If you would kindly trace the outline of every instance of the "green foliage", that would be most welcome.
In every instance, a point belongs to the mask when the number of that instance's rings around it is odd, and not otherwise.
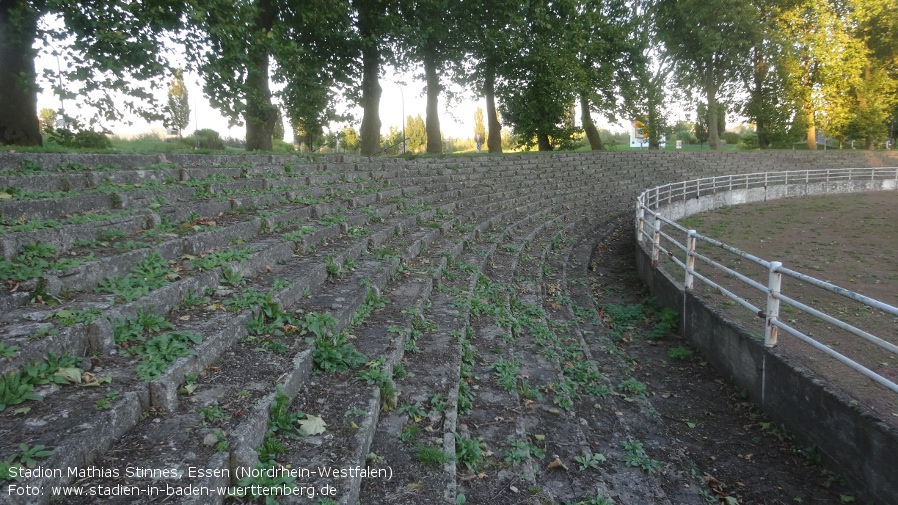
[[[224,149],[224,143],[217,131],[210,129],[199,129],[189,136],[183,138],[184,144],[191,147],[195,146],[201,149],[220,150]]]
[[[161,377],[172,363],[180,357],[185,357],[195,352],[190,349],[191,344],[195,345],[202,342],[202,336],[192,332],[172,332],[159,335],[148,340],[141,346],[135,347],[130,349],[132,353],[137,354],[141,357],[141,361],[137,366],[135,370],[141,380],[150,381]]]
[[[231,248],[207,254],[207,255],[191,260],[191,266],[200,270],[210,270],[218,266],[225,267],[232,262],[242,262],[247,260],[254,251],[252,247],[247,246],[242,248]]]
[[[145,295],[151,291],[167,285],[170,281],[178,278],[178,274],[171,269],[167,261],[160,256],[157,252],[153,251],[144,259],[132,268],[129,274],[115,278],[106,277],[99,282],[95,290],[101,292],[112,293],[122,298],[126,301],[132,301]]]
[[[643,397],[647,395],[647,386],[643,383],[633,378],[630,378],[618,384],[617,389],[623,393]]]
[[[683,346],[676,346],[678,347],[671,348],[668,352],[668,356],[673,359],[683,361],[690,357],[694,352]]]
[[[479,464],[483,462],[483,454],[487,449],[485,442],[479,438],[468,438],[456,432],[455,437],[455,449],[457,461],[465,466],[469,470],[476,470]]]
[[[45,445],[36,445],[32,447],[23,443],[18,445],[19,451],[13,454],[8,460],[0,461],[0,481],[20,481],[22,477],[11,477],[10,472],[10,468],[19,468],[23,467],[32,468],[38,465],[38,459],[46,458],[52,455],[53,451],[48,449]]]
[[[425,464],[441,466],[448,462],[450,458],[442,449],[434,446],[422,444],[418,444],[416,447],[418,460],[420,463]]]
[[[13,358],[18,352],[20,348],[18,345],[7,345],[0,342],[0,358]]]
[[[621,445],[625,452],[621,460],[628,466],[640,468],[648,474],[654,474],[661,468],[662,463],[656,460],[651,459],[645,451],[642,443],[634,440],[621,441]]]
[[[0,377],[0,411],[4,410],[7,406],[16,405],[28,400],[41,401],[42,397],[32,393],[33,389],[33,384],[23,379],[22,374],[16,371],[12,371]]]
[[[69,119],[69,124],[70,128],[60,128],[50,127],[45,131],[51,142],[64,147],[75,148],[98,149],[105,149],[112,148],[112,142],[107,136],[107,131],[100,132],[85,128],[75,121]]]
[[[582,456],[575,456],[574,459],[580,465],[578,470],[582,471],[590,468],[598,470],[599,463],[607,461],[606,460],[605,456],[601,454],[596,454],[588,453]]]
[[[167,126],[176,128],[180,131],[187,127],[190,121],[190,111],[188,91],[185,85],[183,77],[183,70],[179,68],[175,70],[168,89],[166,113],[167,115]]]

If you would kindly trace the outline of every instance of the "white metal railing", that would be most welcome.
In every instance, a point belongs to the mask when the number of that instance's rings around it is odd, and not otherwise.
[[[818,169],[719,176],[672,183],[645,190],[636,200],[636,226],[637,240],[643,243],[650,242],[652,254],[652,267],[657,269],[663,253],[684,271],[684,289],[694,290],[694,280],[698,279],[765,320],[765,346],[772,347],[777,344],[778,330],[783,330],[898,394],[898,385],[783,321],[780,317],[780,305],[784,304],[829,323],[897,355],[898,346],[855,326],[787,296],[781,292],[783,275],[790,277],[894,316],[898,316],[898,308],[880,301],[784,267],[781,262],[766,260],[684,227],[662,215],[664,208],[670,205],[722,192],[782,185],[864,181],[896,181],[891,188],[898,188],[898,167],[875,168]],[[758,265],[767,270],[768,276],[766,284],[758,282],[696,251],[698,241],[707,243]],[[766,306],[762,309],[704,275],[696,271],[696,259],[761,292],[766,299]],[[685,255],[685,261],[678,258],[673,248]],[[670,248],[665,247],[662,238],[670,244]],[[677,231],[667,233],[668,227]]]

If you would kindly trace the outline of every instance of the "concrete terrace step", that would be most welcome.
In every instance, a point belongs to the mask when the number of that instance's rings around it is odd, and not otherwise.
[[[815,163],[837,166],[853,158],[827,154],[810,161],[798,154],[686,155],[678,153],[601,153],[406,160],[335,157],[324,162],[293,156],[199,156],[15,155],[0,152],[0,188],[13,188],[0,204],[5,222],[0,229],[0,251],[7,262],[20,260],[30,243],[52,245],[60,258],[91,258],[80,265],[0,286],[0,338],[6,354],[0,363],[3,380],[52,354],[76,356],[73,367],[110,382],[93,387],[36,385],[44,401],[25,401],[0,410],[0,461],[14,456],[20,443],[53,451],[38,462],[49,469],[80,466],[172,468],[179,477],[142,476],[77,479],[80,489],[119,485],[237,485],[237,475],[186,476],[187,467],[233,469],[257,465],[261,454],[291,467],[392,468],[395,480],[303,478],[297,484],[335,487],[339,503],[454,503],[464,494],[469,503],[575,502],[595,495],[612,496],[622,503],[694,503],[695,494],[666,497],[651,475],[619,464],[622,441],[641,440],[652,457],[667,463],[677,460],[665,441],[629,428],[627,418],[648,413],[650,405],[614,391],[627,376],[625,364],[605,350],[604,328],[591,319],[588,292],[571,269],[585,268],[590,245],[611,217],[630,208],[636,192],[648,186],[703,175],[753,171]],[[140,317],[163,317],[172,327],[142,334],[146,341],[167,332],[203,336],[150,380],[140,380],[136,372],[144,357],[127,355],[129,347],[144,345],[122,337],[124,320]],[[344,334],[369,362],[340,373],[316,372],[311,329],[302,320],[309,314],[333,316],[332,335]],[[179,276],[131,302],[90,290],[105,278],[122,276],[152,254],[159,254]],[[277,424],[272,410],[321,416],[328,425],[325,433],[293,439]],[[241,258],[200,269],[190,259],[247,248]],[[601,452],[609,461],[583,472],[573,458]],[[258,331],[275,302],[288,323]],[[73,484],[74,476],[25,478],[22,484]],[[170,497],[175,503],[218,503],[223,497]],[[122,498],[102,503],[155,503],[160,497]],[[513,385],[498,382],[499,371],[514,364]],[[484,462],[469,459],[482,436]],[[64,302],[54,308],[39,304],[51,296]],[[547,467],[556,455],[570,470]],[[306,499],[280,499],[285,503],[315,503]],[[48,503],[47,495],[24,502]],[[100,503],[96,498],[66,503]]]

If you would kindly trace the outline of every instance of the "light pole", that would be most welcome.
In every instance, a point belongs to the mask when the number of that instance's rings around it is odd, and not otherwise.
[[[402,141],[402,153],[405,154],[406,152],[406,133],[405,129],[406,123],[406,118],[404,110],[404,95],[403,88],[401,84],[388,78],[383,79],[387,81],[397,85],[398,89],[399,87],[402,103],[402,134],[403,132]]]

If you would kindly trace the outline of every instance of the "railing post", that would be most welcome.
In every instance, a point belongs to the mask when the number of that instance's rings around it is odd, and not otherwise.
[[[694,281],[693,273],[695,268],[696,230],[689,230],[688,233],[687,246],[686,267],[684,285],[687,290],[693,289]]]
[[[773,347],[777,345],[777,340],[778,328],[771,323],[779,319],[779,313],[780,301],[776,297],[780,294],[782,282],[782,274],[777,271],[782,265],[781,262],[774,261],[770,263],[769,270],[768,286],[765,328],[765,347]]]
[[[642,204],[638,203],[637,216],[637,239],[639,243],[644,243],[644,236],[643,232],[644,228],[644,218],[645,210]]]
[[[655,213],[654,230],[653,236],[652,257],[652,267],[657,268],[659,264],[660,254],[660,238],[661,224],[662,222],[659,214]]]

